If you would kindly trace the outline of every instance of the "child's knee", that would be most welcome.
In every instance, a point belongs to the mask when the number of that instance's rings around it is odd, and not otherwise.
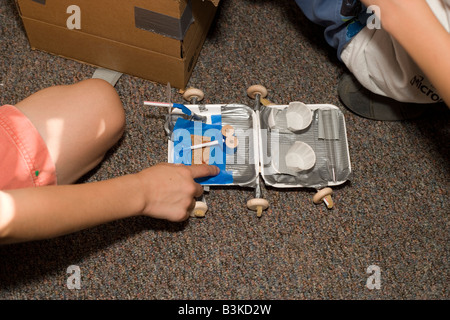
[[[125,113],[123,105],[117,92],[113,86],[105,80],[99,79],[89,79],[79,83],[84,86],[85,86],[88,97],[94,105],[94,110],[90,109],[96,114],[92,115],[104,123],[105,130],[107,135],[111,135],[113,138],[122,136],[125,126]]]
[[[79,82],[77,85],[82,87],[86,97],[87,97],[92,101],[96,103],[100,107],[109,108],[113,108],[118,107],[122,108],[122,104],[119,96],[117,92],[113,86],[105,80],[99,79],[90,79]]]

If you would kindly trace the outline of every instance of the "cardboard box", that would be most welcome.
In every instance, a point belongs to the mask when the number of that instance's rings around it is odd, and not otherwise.
[[[37,49],[97,66],[122,72],[164,84],[170,82],[173,87],[184,88],[188,82],[213,19],[220,0],[67,0],[15,0],[32,48]]]

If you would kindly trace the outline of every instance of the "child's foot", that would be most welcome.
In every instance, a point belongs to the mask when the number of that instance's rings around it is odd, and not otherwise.
[[[407,103],[400,102],[393,99],[375,94],[363,87],[356,79],[353,75],[348,74],[344,74],[339,81],[338,90],[339,97],[345,106],[354,113],[362,117],[374,120],[389,121],[407,120],[420,117],[427,109],[429,110],[430,105]]]

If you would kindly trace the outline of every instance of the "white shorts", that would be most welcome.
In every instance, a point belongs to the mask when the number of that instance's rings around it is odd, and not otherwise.
[[[443,101],[434,87],[424,74],[399,43],[385,31],[382,29],[370,29],[366,27],[351,40],[344,49],[341,55],[342,60],[348,68],[363,86],[372,92],[380,95],[389,97],[401,102],[422,103],[434,103]],[[428,4],[438,19],[447,31],[450,32],[450,0],[427,0]]]

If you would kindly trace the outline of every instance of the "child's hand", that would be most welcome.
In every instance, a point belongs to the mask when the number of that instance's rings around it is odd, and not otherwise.
[[[202,186],[194,181],[194,178],[213,176],[217,175],[220,171],[218,167],[209,165],[198,165],[188,166],[177,164],[160,163],[137,174],[141,184],[145,205],[142,213],[155,218],[164,219],[177,222],[186,220],[189,216],[190,212],[195,206],[195,197],[201,196],[203,192]]]

